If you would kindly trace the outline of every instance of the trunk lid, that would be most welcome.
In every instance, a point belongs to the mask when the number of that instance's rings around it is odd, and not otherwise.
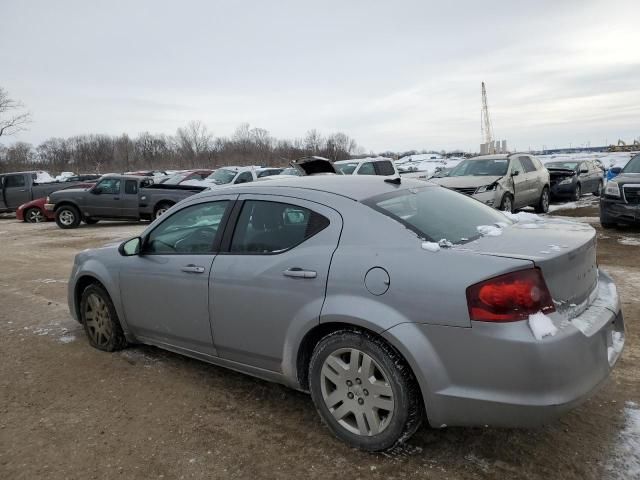
[[[597,286],[598,271],[596,260],[596,232],[592,227],[586,224],[564,221],[523,221],[502,228],[499,235],[482,237],[464,246],[481,254],[529,260],[541,269],[545,280],[558,311],[571,309],[573,316],[578,314],[588,306],[590,295]]]

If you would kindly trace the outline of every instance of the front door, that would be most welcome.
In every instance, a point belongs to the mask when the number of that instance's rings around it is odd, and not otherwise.
[[[140,256],[123,257],[120,272],[120,285],[126,321],[135,336],[141,339],[209,355],[215,355],[209,317],[209,275],[216,256],[221,235],[226,219],[225,213],[236,196],[222,196],[213,201],[205,201],[185,207],[163,218],[162,222],[144,237]]]
[[[331,257],[337,247],[342,226],[341,216],[331,208],[306,200],[267,195],[243,195],[237,206],[239,214],[233,235],[222,248],[228,251],[219,255],[214,262],[211,285],[212,319],[215,346],[220,356],[238,362],[273,371],[281,371],[283,350],[286,336],[292,325],[314,325],[318,323],[325,292]]]
[[[119,217],[121,212],[121,197],[122,179],[115,177],[107,177],[98,182],[90,191],[91,195],[88,196],[87,201],[83,209],[82,214],[86,217],[109,218]]]
[[[14,174],[4,176],[4,196],[6,203],[6,207],[9,209],[16,209],[21,205],[31,200],[25,174]]]

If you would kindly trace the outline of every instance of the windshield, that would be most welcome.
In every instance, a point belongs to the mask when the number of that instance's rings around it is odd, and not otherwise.
[[[621,173],[640,173],[640,155],[636,155],[635,157],[630,160],[622,170]]]
[[[344,175],[352,175],[358,165],[358,163],[356,162],[352,162],[350,163],[338,164],[334,164],[334,165],[338,172]]]
[[[504,214],[469,197],[441,187],[421,187],[389,193],[367,199],[363,203],[396,220],[415,232],[422,238],[435,242],[445,239],[455,244],[465,243],[479,237],[478,226],[495,225],[499,223],[508,224],[512,223]],[[450,214],[455,211],[455,215]]]
[[[578,164],[578,162],[551,162],[546,164],[546,167],[549,168],[566,169],[575,170]]]
[[[227,184],[232,182],[235,177],[237,172],[232,170],[222,169],[218,169],[212,174],[207,177],[207,180],[213,181],[217,184]]]
[[[509,163],[509,159],[469,159],[463,161],[451,170],[448,176],[452,177],[461,176],[502,176],[506,175]]]
[[[163,183],[171,185],[176,185],[188,177],[192,173],[184,173],[180,174],[177,174],[171,177],[170,177],[162,182]]]

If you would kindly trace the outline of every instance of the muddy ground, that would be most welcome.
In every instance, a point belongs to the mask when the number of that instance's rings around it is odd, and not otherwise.
[[[66,304],[66,282],[76,251],[135,235],[144,228],[144,224],[103,223],[62,232],[54,223],[29,225],[7,216],[0,218],[0,479],[180,478],[377,478],[494,479],[511,478],[640,479],[640,230],[599,230],[598,258],[600,266],[611,273],[618,283],[628,330],[626,348],[609,382],[590,400],[552,425],[536,430],[502,430],[490,428],[431,430],[423,427],[407,446],[390,455],[367,454],[345,447],[322,426],[308,395],[150,347],[136,346],[111,355],[89,347],[81,327],[70,318]],[[553,213],[595,222],[598,208],[589,200]]]

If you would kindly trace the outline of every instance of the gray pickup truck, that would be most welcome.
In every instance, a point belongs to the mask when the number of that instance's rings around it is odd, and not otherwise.
[[[60,228],[67,229],[78,227],[82,221],[88,224],[93,224],[102,219],[117,220],[152,220],[160,216],[175,204],[184,199],[207,188],[200,186],[167,185],[163,184],[154,185],[152,178],[130,175],[120,175],[110,174],[102,177],[100,181],[93,187],[89,189],[66,189],[52,193],[48,198],[44,208],[55,213],[56,222]]]
[[[0,213],[13,212],[17,210],[19,206],[23,204],[39,198],[43,198],[53,192],[73,185],[73,183],[66,182],[66,183],[55,182],[39,183],[38,178],[52,178],[47,172],[39,171],[22,172],[0,173]]]

